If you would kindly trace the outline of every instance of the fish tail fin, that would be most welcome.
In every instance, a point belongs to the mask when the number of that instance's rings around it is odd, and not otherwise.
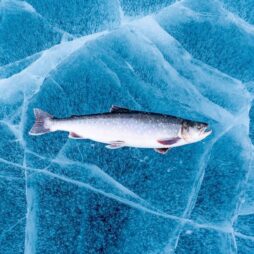
[[[35,122],[33,126],[29,132],[30,135],[41,135],[47,133],[51,131],[50,128],[50,121],[53,117],[53,116],[39,109],[35,108],[34,111],[35,118]]]

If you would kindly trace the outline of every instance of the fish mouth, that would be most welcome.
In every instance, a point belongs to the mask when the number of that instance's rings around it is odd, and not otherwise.
[[[203,127],[202,131],[201,129],[201,134],[202,138],[206,138],[208,136],[212,133],[212,130],[207,126],[205,127]]]

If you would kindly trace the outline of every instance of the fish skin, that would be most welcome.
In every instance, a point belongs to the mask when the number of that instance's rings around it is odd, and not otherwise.
[[[188,140],[181,136],[183,126],[187,124],[188,128],[199,123],[205,125],[207,128],[207,124],[199,122],[196,122],[173,116],[163,114],[138,111],[132,111],[125,108],[121,111],[120,107],[115,106],[115,111],[106,113],[77,116],[73,116],[69,118],[64,118],[60,119],[53,117],[47,117],[44,122],[42,127],[45,131],[45,128],[50,130],[50,132],[59,131],[66,131],[70,133],[72,137],[87,139],[111,145],[111,147],[118,148],[115,144],[120,143],[119,148],[123,146],[145,148],[169,148],[183,145],[201,140],[199,136],[195,137],[195,141]],[[39,135],[47,132],[39,133],[38,126],[37,128],[35,133],[32,128],[30,132],[31,135]],[[46,116],[50,115],[37,109],[37,116],[39,111]],[[167,142],[158,142],[161,140],[170,140]],[[200,130],[200,134],[204,135]],[[171,141],[175,139],[175,143]]]
[[[116,141],[123,141],[126,146],[148,148],[152,148],[169,147],[159,143],[157,140],[169,138],[169,139],[177,137],[181,127],[182,120],[174,117],[153,113],[131,112],[127,112],[123,113],[107,113],[83,116],[66,119],[53,119],[50,129],[57,132],[59,130],[72,132],[81,137],[108,144],[113,143]]]

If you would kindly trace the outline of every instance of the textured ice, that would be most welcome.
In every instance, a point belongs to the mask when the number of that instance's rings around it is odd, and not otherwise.
[[[254,119],[253,95],[254,91],[254,48],[253,3],[249,1],[167,1],[132,1],[128,0],[102,1],[26,1],[3,0],[0,4],[0,184],[1,193],[0,212],[0,253],[205,253],[254,253],[254,165],[253,161]],[[103,144],[79,140],[70,140],[67,133],[52,133],[37,137],[28,136],[28,132],[34,121],[33,108],[38,107],[58,117],[80,114],[108,111],[112,104],[149,111],[156,111],[209,122],[214,131],[212,136],[199,143],[173,149],[165,157],[151,150],[127,148],[112,151],[105,148]]]

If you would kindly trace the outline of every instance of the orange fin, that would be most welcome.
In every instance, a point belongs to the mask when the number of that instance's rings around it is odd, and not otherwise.
[[[169,148],[155,148],[154,150],[159,153],[162,154],[166,154],[168,151],[169,150],[171,149]]]
[[[181,138],[177,137],[169,139],[164,139],[158,140],[158,144],[159,143],[163,145],[172,145],[178,142]]]
[[[85,138],[73,132],[70,132],[68,137],[74,139],[83,139]]]
[[[106,146],[106,148],[111,149],[117,149],[122,147],[125,146],[125,142],[123,141],[116,141],[112,142]]]

